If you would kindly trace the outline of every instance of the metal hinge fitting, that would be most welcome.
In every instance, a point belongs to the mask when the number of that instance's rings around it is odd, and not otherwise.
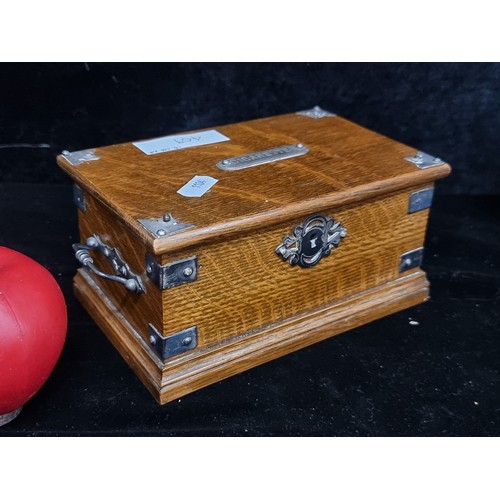
[[[193,326],[173,334],[166,336],[162,335],[154,325],[148,324],[148,330],[150,335],[149,340],[151,345],[161,359],[164,360],[197,348],[197,327]]]
[[[163,265],[159,264],[151,254],[146,254],[146,273],[150,280],[157,285],[160,290],[170,289],[177,286],[195,281],[197,278],[198,272],[197,257],[193,256],[188,258]]]

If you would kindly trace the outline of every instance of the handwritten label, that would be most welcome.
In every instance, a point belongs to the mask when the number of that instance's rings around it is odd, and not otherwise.
[[[180,188],[177,192],[183,196],[188,197],[200,197],[204,195],[218,180],[209,176],[201,176],[195,175],[190,181]]]
[[[207,131],[168,136],[144,141],[135,142],[131,143],[147,155],[151,155],[168,152],[176,150],[222,142],[231,140],[216,130],[209,130]]]

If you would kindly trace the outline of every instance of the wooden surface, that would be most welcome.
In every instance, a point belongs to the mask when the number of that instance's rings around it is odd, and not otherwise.
[[[161,325],[163,321],[163,306],[162,293],[159,289],[148,277],[146,273],[146,256],[147,250],[142,239],[133,232],[102,203],[87,195],[86,200],[87,209],[83,212],[78,209],[78,221],[81,241],[85,242],[88,237],[97,234],[105,244],[118,250],[132,272],[140,276],[146,290],[144,294],[130,293],[122,284],[102,278],[98,278],[100,286],[103,291],[123,313],[136,330],[147,340],[149,337],[148,324]],[[92,250],[91,255],[97,267],[104,272],[115,275],[115,271],[105,256],[100,252]]]
[[[134,330],[124,317],[120,309],[102,293],[94,279],[85,271],[80,271],[75,278],[75,294],[106,335],[158,402],[164,404],[201,388],[289,353],[384,316],[421,303],[428,298],[429,285],[422,271],[417,271],[393,281],[353,296],[349,299],[324,306],[272,326],[264,328],[213,349],[193,351],[173,359],[163,365],[159,364],[151,349]]]
[[[70,168],[62,156],[57,161],[85,191],[87,209],[78,215],[82,242],[96,232],[108,246],[117,248],[134,273],[140,274],[146,286],[146,294],[129,293],[121,284],[97,277],[89,284],[79,272],[74,285],[80,299],[148,387],[163,402],[177,396],[315,341],[306,332],[323,327],[332,335],[350,328],[349,314],[353,314],[354,327],[372,319],[367,304],[381,293],[380,304],[374,306],[373,318],[426,299],[425,277],[414,269],[399,274],[400,255],[424,246],[429,209],[408,214],[409,195],[414,191],[433,186],[432,181],[449,173],[447,165],[422,170],[404,159],[416,151],[337,117],[314,119],[294,114],[217,128],[232,140],[148,157],[131,144],[96,149],[101,160]],[[307,217],[318,212],[333,218],[347,228],[347,236],[330,255],[311,268],[294,267],[277,256],[274,249]],[[146,275],[146,253],[156,253],[162,265],[197,255],[198,269],[196,281],[160,292]],[[214,164],[223,158],[300,142],[311,149],[306,155],[231,173],[217,168]],[[196,349],[167,360],[158,360],[149,344],[149,323],[166,336],[196,325],[199,335]],[[228,360],[234,342],[247,342],[252,335],[275,329],[286,336],[289,348],[249,349],[248,361]],[[195,225],[194,229],[156,239],[137,223],[136,218],[158,218],[170,212],[178,221]],[[175,192],[195,174],[211,175],[220,181],[201,198],[184,198]],[[96,265],[105,272],[114,273],[105,256],[95,254]],[[222,369],[207,369],[203,356]],[[295,341],[295,321],[301,341]],[[396,289],[397,300],[390,298]],[[384,307],[384,300],[394,305]]]
[[[409,192],[402,192],[362,203],[325,212],[347,228],[347,235],[333,252],[311,268],[292,266],[276,255],[275,248],[304,219],[297,219],[238,237],[221,240],[164,256],[164,263],[197,254],[199,267],[197,280],[191,283],[163,291],[164,329],[166,335],[197,325],[200,348],[210,346],[266,325],[272,324],[375,287],[400,277],[399,265],[402,254],[423,246],[429,209],[408,215]]]
[[[500,436],[500,421],[498,417],[498,360],[500,356],[500,226],[500,197],[441,196],[439,188],[430,215],[423,267],[431,284],[431,299],[414,307],[385,317],[264,364],[161,406],[157,403],[73,294],[72,282],[77,264],[70,245],[78,241],[76,211],[71,199],[71,185],[0,184],[0,244],[24,253],[47,267],[61,286],[67,302],[69,324],[66,344],[58,364],[41,391],[24,407],[19,417],[0,429],[1,436],[218,436]]]
[[[337,116],[314,119],[296,113],[214,128],[229,137],[230,141],[148,156],[130,143],[98,148],[96,152],[102,159],[73,167],[60,155],[57,163],[89,193],[106,203],[119,218],[141,236],[157,255],[220,237],[227,237],[246,231],[252,231],[315,212],[359,202],[371,197],[431,182],[448,174],[450,166],[444,165],[422,170],[403,158],[415,154],[415,149],[363,128]],[[239,171],[222,171],[215,164],[225,158],[301,142],[311,150],[306,155]],[[155,239],[137,222],[137,218],[158,218],[168,212],[181,222],[193,225],[194,229]],[[201,198],[185,198],[176,192],[195,175],[210,175],[219,181]]]
[[[139,295],[129,292],[120,284],[80,271],[75,280],[75,293],[95,320],[153,395],[162,403],[314,342],[422,301],[428,297],[428,285],[422,272],[413,270],[398,273],[401,254],[424,245],[429,209],[408,214],[409,191],[376,198],[354,206],[348,206],[329,214],[344,225],[348,233],[339,246],[312,268],[292,266],[277,256],[274,250],[286,234],[291,234],[295,223],[278,224],[255,234],[245,233],[238,238],[195,247],[199,267],[197,280],[162,292],[146,277],[145,266],[146,244],[120,223],[104,205],[89,197],[86,212],[78,212],[82,241],[95,232],[110,246],[118,248],[132,270],[142,276],[147,293]],[[155,325],[166,336],[192,326],[198,328],[198,344],[195,350],[161,362],[149,343],[148,323]],[[190,256],[191,249],[163,255],[162,264]],[[96,253],[95,262],[104,272],[114,272],[105,257]]]
[[[198,262],[198,278],[193,282],[162,291],[147,277],[145,268],[147,248],[143,241],[125,226],[100,202],[87,196],[87,210],[79,213],[80,234],[82,242],[96,232],[108,246],[117,248],[134,273],[139,274],[146,288],[146,294],[137,294],[127,291],[122,284],[96,277],[100,287],[147,343],[149,337],[148,324],[152,324],[166,336],[193,326],[198,327],[198,348],[205,348],[257,329],[367,290],[400,277],[399,266],[401,255],[424,245],[429,209],[408,214],[408,203],[410,192],[402,192],[327,212],[347,228],[347,235],[333,252],[311,268],[292,266],[276,255],[275,249],[302,219],[276,225],[254,233],[246,233],[232,239],[222,240],[163,255],[160,263],[167,264],[196,254]],[[113,275],[114,270],[102,254],[93,250],[92,255],[98,268]]]

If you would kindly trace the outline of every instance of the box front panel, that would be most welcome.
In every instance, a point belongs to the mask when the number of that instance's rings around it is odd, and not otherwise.
[[[304,219],[292,221],[256,232],[249,232],[232,239],[222,240],[163,257],[163,264],[196,255],[198,260],[198,273],[196,281],[163,292],[163,334],[168,335],[196,325],[198,332],[198,348],[210,347],[255,330],[314,309],[388,282],[415,271],[414,267],[400,272],[401,255],[423,246],[428,215],[428,209],[409,213],[409,201],[411,193],[419,189],[413,189],[328,212],[323,214],[340,222],[347,232],[337,248],[310,267],[294,266],[280,257],[275,251],[287,235],[292,235],[294,228],[302,224]]]

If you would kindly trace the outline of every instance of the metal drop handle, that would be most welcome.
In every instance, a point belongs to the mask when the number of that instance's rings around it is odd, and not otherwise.
[[[140,277],[131,271],[128,265],[121,256],[117,248],[113,248],[103,243],[97,233],[86,239],[86,244],[76,244],[72,245],[77,260],[90,271],[98,276],[123,284],[128,291],[138,293],[145,293],[145,289]],[[97,250],[104,254],[117,274],[115,275],[104,272],[98,269],[94,263],[93,259],[90,254],[90,250]]]

